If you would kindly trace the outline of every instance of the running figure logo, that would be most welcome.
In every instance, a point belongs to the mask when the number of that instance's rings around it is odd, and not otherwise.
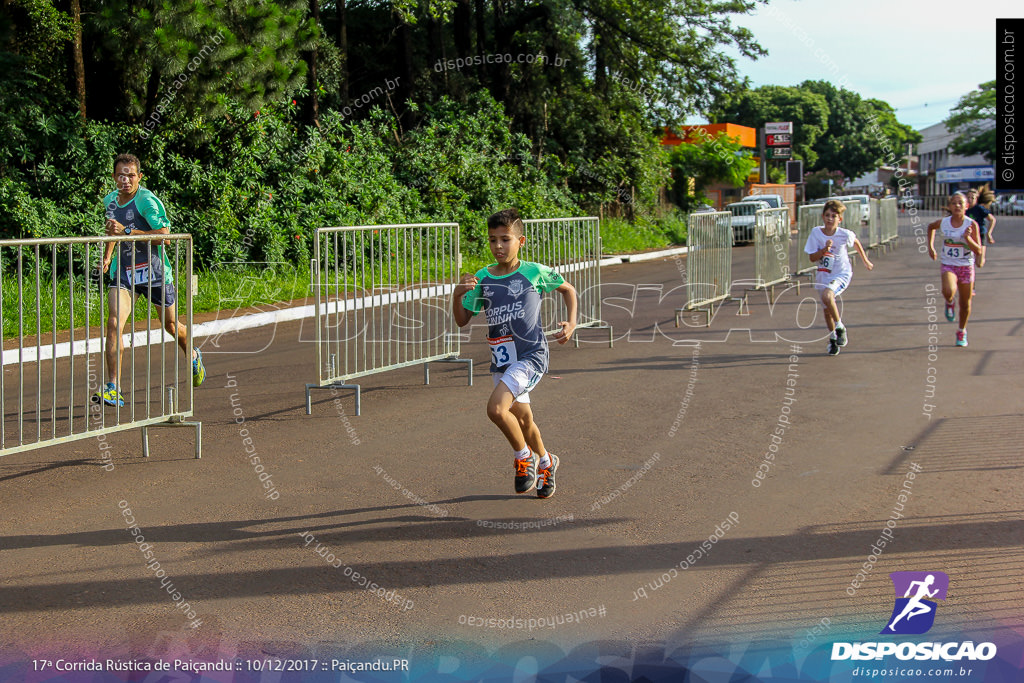
[[[887,625],[880,633],[910,635],[926,633],[932,627],[937,609],[937,603],[930,598],[945,600],[949,583],[949,576],[939,571],[922,572],[907,571],[890,573],[896,596],[894,609]]]

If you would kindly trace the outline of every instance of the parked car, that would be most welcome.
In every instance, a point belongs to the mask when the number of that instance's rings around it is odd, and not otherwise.
[[[734,244],[738,242],[749,242],[754,240],[754,226],[756,218],[756,212],[761,209],[767,209],[772,208],[768,202],[755,200],[748,197],[741,201],[728,204],[724,209],[732,213],[731,223]]]
[[[860,218],[862,222],[868,222],[870,219],[870,213],[871,209],[870,202],[870,197],[866,194],[850,194],[852,195],[837,196],[833,196],[826,199],[835,199],[842,202],[851,201],[858,201],[861,205],[861,216]]]
[[[1024,195],[1018,194],[1011,194],[1007,195],[999,195],[993,203],[992,207],[993,213],[1004,215],[1019,215],[1024,214]]]
[[[919,194],[907,194],[905,195],[900,195],[899,202],[900,207],[906,209],[914,208],[915,209],[922,209],[924,204],[923,199]]]
[[[784,208],[786,205],[782,195],[778,194],[759,194],[755,195],[749,195],[740,201],[755,201],[766,202],[769,206],[769,208]]]

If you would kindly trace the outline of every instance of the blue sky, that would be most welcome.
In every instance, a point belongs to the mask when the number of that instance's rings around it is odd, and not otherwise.
[[[773,0],[766,6],[759,5],[753,14],[734,18],[734,23],[752,30],[769,55],[755,61],[739,57],[739,72],[751,79],[752,85],[795,85],[805,80],[828,80],[867,97],[884,100],[897,109],[898,120],[919,130],[942,121],[961,97],[985,81],[995,79],[995,17],[1024,16],[1024,3],[1019,1],[979,0],[957,4],[963,11],[953,15],[945,3],[921,0]]]

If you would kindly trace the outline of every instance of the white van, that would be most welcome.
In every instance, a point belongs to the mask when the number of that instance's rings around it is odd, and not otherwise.
[[[834,199],[841,202],[854,201],[860,202],[861,208],[861,222],[868,222],[870,219],[870,213],[871,209],[870,204],[870,197],[866,194],[852,194],[850,195],[828,197],[826,201],[830,199]]]
[[[781,194],[757,194],[755,195],[749,195],[740,201],[758,201],[767,203],[769,208],[783,208],[787,206]]]

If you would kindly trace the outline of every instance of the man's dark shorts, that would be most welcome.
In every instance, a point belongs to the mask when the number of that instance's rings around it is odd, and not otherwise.
[[[109,289],[119,288],[147,298],[154,305],[160,307],[166,307],[173,306],[176,302],[176,291],[173,284],[166,283],[151,286],[147,284],[132,285],[126,281],[118,282],[111,280],[108,285]]]

